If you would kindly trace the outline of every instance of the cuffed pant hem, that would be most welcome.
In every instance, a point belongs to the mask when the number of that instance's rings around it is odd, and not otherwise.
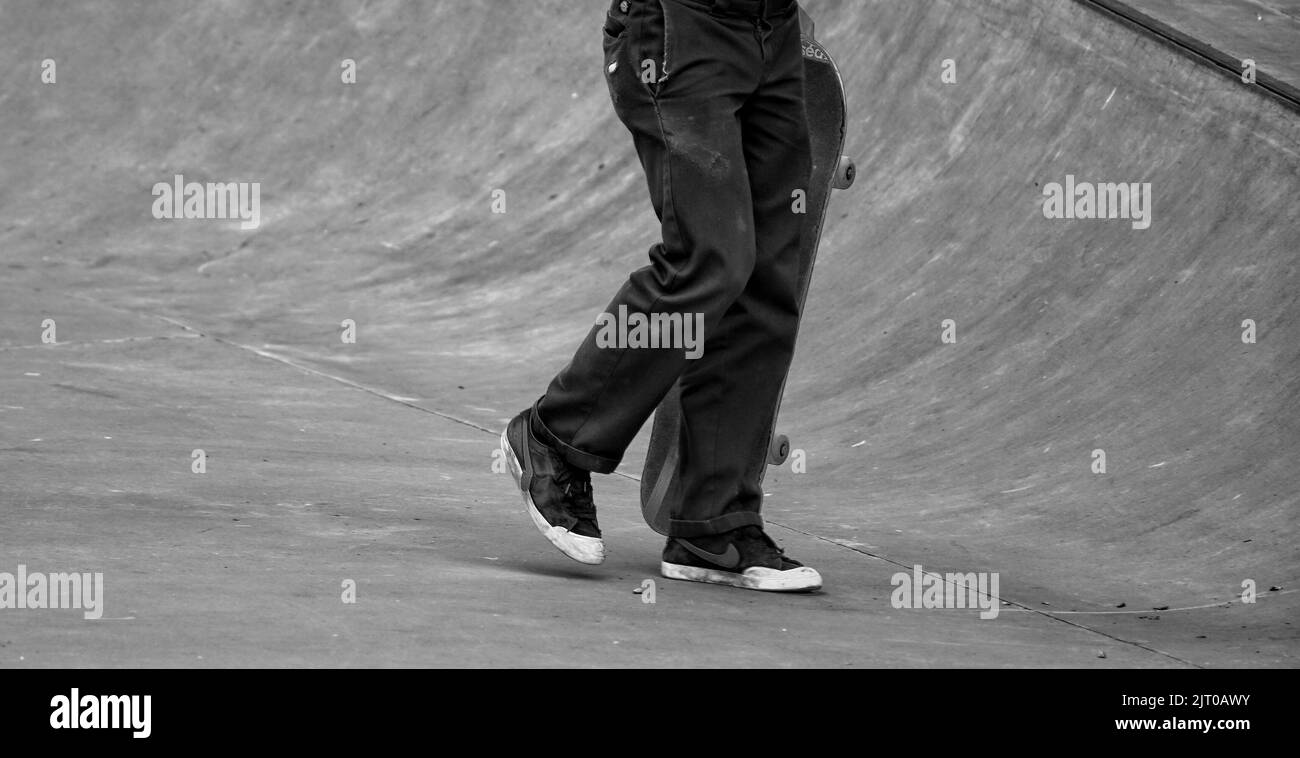
[[[532,428],[535,435],[541,438],[541,442],[559,453],[568,464],[587,471],[600,474],[610,474],[619,466],[620,460],[603,457],[585,452],[574,447],[559,439],[543,422],[538,412],[538,406],[539,401],[532,408],[531,416]]]
[[[706,520],[692,520],[670,519],[668,530],[670,536],[675,537],[687,538],[717,535],[745,526],[755,526],[762,528],[764,524],[761,514],[757,512],[747,511],[737,511]]]

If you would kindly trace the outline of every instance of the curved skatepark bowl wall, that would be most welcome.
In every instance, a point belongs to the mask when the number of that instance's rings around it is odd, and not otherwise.
[[[9,3],[0,35],[0,210],[2,572],[18,563],[107,572],[114,626],[5,610],[26,665],[382,664],[1047,665],[1296,665],[1300,431],[1300,115],[1072,0],[807,2],[845,78],[856,186],[833,197],[780,423],[807,466],[769,469],[765,514],[792,555],[825,568],[827,592],[798,600],[661,583],[654,623],[628,592],[657,570],[659,544],[639,522],[634,491],[644,439],[595,491],[614,558],[601,570],[571,568],[533,532],[505,476],[491,472],[495,434],[557,371],[657,233],[630,139],[612,114],[602,76],[600,2],[546,1],[475,3]],[[987,623],[966,612],[892,609],[890,576],[920,563],[928,570],[999,572],[1005,613]],[[261,224],[153,219],[151,188],[180,174],[188,181],[260,182]],[[1150,222],[1045,218],[1044,185],[1076,181],[1150,184]],[[354,576],[372,602],[366,620],[339,617],[338,586]],[[566,636],[592,641],[577,658],[549,643]],[[192,474],[191,450],[211,447],[207,474]],[[59,344],[40,344],[43,319],[57,321]],[[57,62],[57,83],[39,81],[44,59]],[[357,323],[356,343],[339,340],[343,319]],[[772,641],[777,628],[800,632],[800,643]],[[1258,587],[1258,603],[1240,603],[1244,581]],[[719,643],[699,643],[699,625],[711,625]],[[356,62],[356,84],[340,80],[347,59]]]

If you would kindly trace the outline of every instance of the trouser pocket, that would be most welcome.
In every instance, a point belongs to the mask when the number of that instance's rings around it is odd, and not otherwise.
[[[657,98],[669,74],[669,23],[662,0],[614,0],[606,14],[602,30],[606,79],[614,105],[626,122],[626,108],[633,103],[649,105]]]
[[[620,111],[625,97],[628,79],[626,55],[627,38],[630,34],[631,22],[629,11],[631,0],[615,0],[606,14],[602,30],[605,76],[611,99],[615,107],[616,111]]]
[[[603,30],[607,40],[619,38],[626,32],[628,25],[628,17],[630,10],[630,0],[614,0],[605,17]]]
[[[606,74],[625,74],[629,82],[635,82],[653,95],[657,93],[670,72],[668,56],[668,25],[662,0],[614,0],[605,15],[603,28]],[[626,67],[627,72],[619,71]],[[626,55],[622,55],[626,47]]]

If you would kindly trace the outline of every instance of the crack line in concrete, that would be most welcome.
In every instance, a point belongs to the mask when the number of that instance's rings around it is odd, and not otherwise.
[[[163,341],[178,339],[196,339],[202,336],[195,332],[196,336],[186,335],[167,335],[137,336],[85,341],[71,341],[65,342],[61,341],[47,344],[28,344],[0,346],[0,352],[6,352],[16,350],[24,350],[45,349],[65,347],[69,348],[86,347],[105,344],[116,344],[134,342]]]
[[[1206,667],[1164,651],[1093,628],[1061,617],[1052,613],[1033,608],[1019,602],[998,597],[995,600],[1009,604],[1016,610],[1040,615],[1050,619],[1112,640],[1118,643],[1135,647],[1170,659],[1191,667],[1202,669]],[[787,525],[769,521],[771,523],[802,535],[853,551],[911,571],[913,566],[904,564],[891,558],[846,545],[831,539],[797,529]],[[990,593],[982,593],[988,597]]]
[[[272,352],[206,333],[181,321],[165,316],[150,314],[157,318],[216,342],[237,348],[299,370],[367,393],[389,401],[494,435],[499,433],[471,421],[419,405],[411,401],[376,388],[302,364]]]

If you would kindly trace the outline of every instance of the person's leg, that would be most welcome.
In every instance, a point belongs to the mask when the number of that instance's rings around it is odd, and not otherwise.
[[[812,159],[803,100],[803,63],[797,14],[785,19],[774,19],[765,46],[765,80],[739,112],[755,222],[756,262],[745,288],[709,335],[702,358],[689,364],[681,378],[680,486],[672,488],[670,534],[687,537],[717,534],[747,525],[762,526],[760,481],[782,384],[792,358],[800,314],[797,288],[804,217],[796,212],[795,192],[807,190]]]
[[[812,591],[823,586],[819,572],[787,557],[762,528],[760,482],[780,390],[792,356],[799,317],[798,292],[803,216],[795,210],[795,193],[807,190],[811,165],[810,144],[803,102],[803,62],[796,8],[788,16],[760,26],[756,46],[762,44],[763,81],[739,112],[756,227],[756,263],[749,281],[706,341],[704,359],[689,366],[681,378],[681,452],[675,501],[670,500],[670,535],[664,548],[661,572],[665,577],[769,591]]]
[[[749,281],[754,266],[756,247],[746,155],[738,113],[758,81],[757,52],[737,43],[735,37],[753,44],[752,28],[737,20],[720,20],[702,9],[671,0],[629,0],[626,14],[614,7],[616,35],[606,37],[606,74],[616,112],[632,134],[646,175],[653,206],[662,223],[663,240],[650,249],[650,265],[633,273],[606,308],[606,313],[675,314],[693,321],[701,313],[705,340]],[[680,344],[667,349],[602,347],[594,326],[569,364],[557,375],[535,407],[536,432],[571,464],[598,473],[612,472],[630,442],[687,365],[693,362]],[[642,80],[649,69],[657,81]]]
[[[760,68],[740,53],[758,54],[742,42],[752,39],[752,28],[739,21],[714,19],[703,6],[685,4],[686,0],[616,0],[607,18],[605,45],[606,77],[616,113],[631,132],[645,172],[653,206],[662,223],[663,241],[650,249],[650,265],[633,273],[608,306],[606,313],[674,318],[703,326],[693,337],[705,340],[750,280],[756,253],[747,160],[738,113],[760,78]],[[616,467],[626,448],[695,353],[682,342],[656,348],[608,346],[598,325],[590,332],[569,364],[555,377],[539,402],[513,419],[502,436],[502,448],[536,527],[565,554],[586,564],[603,562],[604,551],[591,494],[590,472],[609,473]]]

